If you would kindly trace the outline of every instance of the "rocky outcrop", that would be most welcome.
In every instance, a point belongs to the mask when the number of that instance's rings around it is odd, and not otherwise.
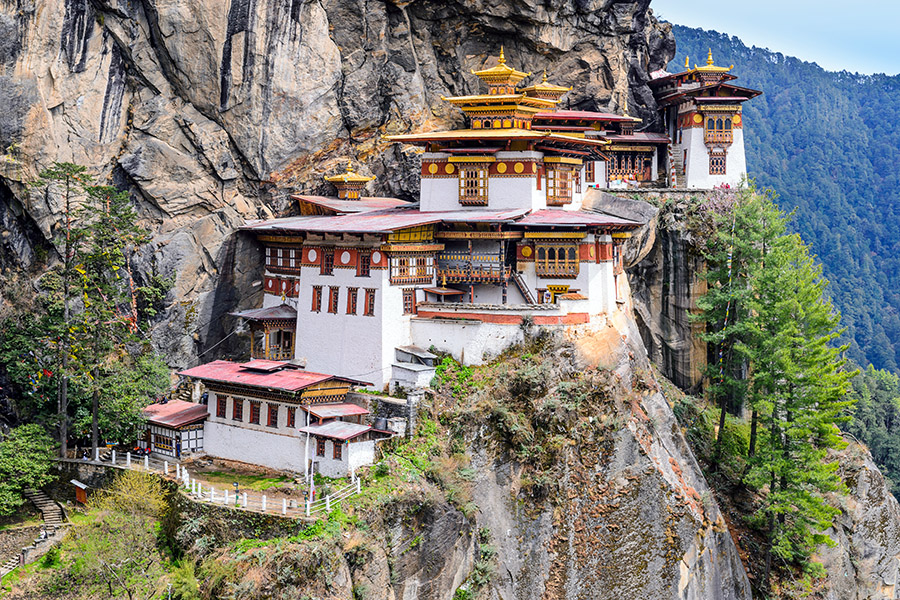
[[[626,245],[624,259],[631,289],[635,317],[645,346],[652,361],[668,379],[689,393],[699,392],[707,359],[706,344],[696,335],[703,330],[702,324],[691,320],[691,316],[697,312],[696,300],[706,292],[705,281],[699,276],[706,267],[695,247],[695,240],[687,225],[686,208],[706,194],[702,191],[680,191],[630,190],[618,196],[593,190],[585,199],[590,209],[637,221],[643,224]]]
[[[826,568],[827,574],[824,597],[828,600],[893,600],[900,597],[900,506],[868,451],[857,443],[851,442],[849,446],[837,454],[841,467],[840,474],[850,494],[844,496],[834,495],[830,502],[842,511],[832,528],[826,532],[836,543],[835,547],[820,546],[818,558]]]
[[[57,160],[86,164],[97,178],[130,188],[144,223],[154,231],[154,243],[138,261],[141,280],[155,271],[176,280],[153,336],[175,367],[190,364],[230,332],[234,324],[224,312],[255,305],[256,256],[231,237],[240,223],[291,209],[286,191],[326,192],[321,175],[351,157],[378,176],[370,192],[412,198],[418,189],[416,154],[384,143],[382,135],[458,124],[461,116],[439,97],[474,92],[478,82],[468,69],[482,67],[504,44],[509,62],[536,73],[546,68],[552,79],[575,87],[565,101],[571,108],[619,109],[628,96],[630,109],[652,122],[656,109],[646,84],[649,72],[664,66],[675,52],[669,26],[656,23],[646,1],[476,2],[309,0],[283,2],[183,0],[6,0],[0,3],[0,147],[0,219],[8,233],[0,242],[0,267],[39,270],[54,259],[61,213],[58,198],[25,187],[42,168]]]

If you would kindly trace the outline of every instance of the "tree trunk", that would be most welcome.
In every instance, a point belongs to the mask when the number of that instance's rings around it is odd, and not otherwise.
[[[99,382],[99,368],[95,366],[92,372],[94,382],[94,386],[92,402],[92,422],[91,427],[92,457],[96,456],[96,452],[99,445],[99,403],[100,399]]]
[[[749,444],[748,453],[748,457],[752,457],[756,455],[755,454],[757,439],[758,416],[758,412],[754,409],[751,414],[751,426]]]

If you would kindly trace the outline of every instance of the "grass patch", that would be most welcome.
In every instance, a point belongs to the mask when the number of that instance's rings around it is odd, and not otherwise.
[[[272,477],[263,475],[243,474],[233,469],[224,470],[199,472],[198,471],[197,475],[208,482],[214,484],[218,484],[227,486],[232,484],[238,482],[240,488],[260,491],[264,491],[274,487],[279,487],[288,486],[293,484],[293,478],[284,475]]]

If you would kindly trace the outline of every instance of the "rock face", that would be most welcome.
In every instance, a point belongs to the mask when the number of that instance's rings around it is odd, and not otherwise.
[[[61,214],[58,199],[24,187],[53,160],[86,164],[97,178],[129,188],[146,225],[154,232],[154,244],[139,261],[142,279],[155,271],[177,280],[153,337],[175,367],[193,363],[234,328],[225,312],[256,305],[257,255],[232,236],[243,220],[270,216],[290,208],[286,191],[329,192],[320,175],[352,157],[379,177],[369,192],[414,197],[418,186],[416,156],[382,142],[381,135],[459,124],[461,116],[439,97],[476,92],[477,80],[468,70],[481,67],[504,45],[510,63],[536,73],[546,68],[552,79],[575,87],[565,100],[571,108],[619,109],[628,96],[630,110],[652,121],[656,109],[646,84],[649,72],[665,65],[675,52],[669,26],[657,24],[648,7],[649,1],[588,0],[447,2],[432,0],[409,2],[210,0],[9,0],[0,3],[0,152],[0,219],[8,232],[0,242],[0,267],[39,270],[54,258]]]

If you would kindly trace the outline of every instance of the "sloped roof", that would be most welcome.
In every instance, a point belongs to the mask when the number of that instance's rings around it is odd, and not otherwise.
[[[312,425],[300,428],[300,432],[322,437],[344,441],[350,439],[357,437],[372,430],[372,426],[336,420],[320,425]]]
[[[350,416],[355,416],[369,414],[370,411],[357,405],[350,403],[330,403],[326,404],[316,404],[302,407],[313,415],[321,419],[326,419]]]
[[[247,367],[248,363],[238,363],[222,360],[218,360],[213,362],[195,367],[178,373],[180,375],[208,381],[242,385],[266,389],[279,390],[289,392],[297,392],[321,382],[332,380],[355,384],[366,384],[359,381],[337,376],[307,371],[291,367],[288,362],[270,361],[264,361],[278,363],[282,368],[271,371],[262,371]]]
[[[275,307],[247,310],[240,312],[228,314],[250,320],[296,320],[297,313],[295,309],[289,305],[284,304]]]
[[[149,423],[174,429],[203,420],[208,416],[208,406],[180,400],[171,400],[165,403],[152,404],[143,409],[143,414]]]
[[[396,198],[363,197],[355,200],[344,200],[332,197],[305,195],[293,195],[292,197],[300,202],[304,202],[325,208],[338,214],[355,213],[382,210],[412,204]]]
[[[534,212],[515,223],[515,225],[530,226],[573,226],[577,227],[602,226],[626,229],[631,229],[639,227],[640,223],[617,217],[595,213],[554,209],[542,209]]]

